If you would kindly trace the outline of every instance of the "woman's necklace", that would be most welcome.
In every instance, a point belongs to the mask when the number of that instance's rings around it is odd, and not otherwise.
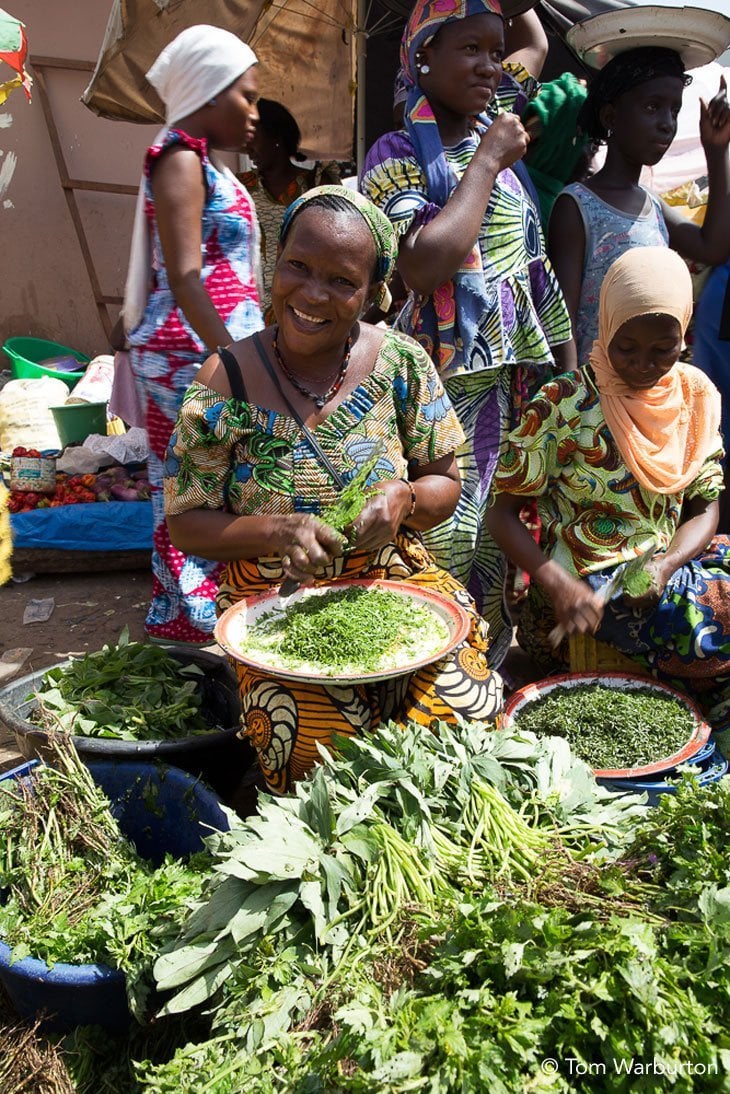
[[[348,338],[342,360],[335,372],[322,378],[322,383],[329,383],[330,379],[334,381],[325,393],[315,392],[305,386],[293,372],[286,366],[281,355],[278,344],[278,329],[274,336],[272,345],[277,364],[286,377],[299,392],[308,398],[312,399],[318,409],[322,409],[326,403],[334,397],[340,389],[345,378],[349,365],[352,346],[352,335]]]

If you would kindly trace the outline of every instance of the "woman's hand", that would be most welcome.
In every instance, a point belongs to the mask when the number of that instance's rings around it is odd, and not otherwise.
[[[506,112],[497,116],[493,123],[482,135],[480,139],[479,154],[488,158],[494,169],[496,174],[510,166],[525,155],[529,142],[529,135],[516,114]]]
[[[674,570],[672,567],[669,571],[665,561],[666,556],[662,555],[653,558],[644,566],[643,570],[651,580],[651,586],[646,592],[639,596],[631,596],[624,592],[621,597],[627,605],[642,611],[652,610],[657,605]]]
[[[346,541],[339,533],[313,516],[297,514],[280,518],[282,523],[281,534],[277,537],[284,575],[303,585],[311,585],[317,575],[336,558],[343,554]]]
[[[402,479],[380,481],[375,485],[374,492],[357,519],[349,530],[352,549],[356,551],[373,551],[394,540],[400,526],[410,510],[412,497],[409,487]]]
[[[705,152],[726,149],[730,143],[730,105],[727,98],[727,88],[725,77],[721,76],[719,90],[708,105],[704,100],[700,99],[700,137]]]
[[[560,578],[545,586],[551,598],[561,637],[573,634],[594,634],[600,625],[604,611],[603,598],[585,582],[574,577],[561,569]]]

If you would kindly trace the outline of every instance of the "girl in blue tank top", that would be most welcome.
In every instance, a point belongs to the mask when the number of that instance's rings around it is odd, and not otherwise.
[[[585,363],[597,333],[599,288],[610,265],[626,248],[640,246],[669,246],[689,260],[716,266],[730,257],[730,163],[727,156],[730,139],[730,110],[723,78],[718,94],[707,105],[702,101],[699,121],[700,137],[706,154],[709,195],[706,215],[702,227],[688,220],[638,184],[643,166],[659,163],[674,139],[684,86],[690,81],[679,54],[666,48],[645,47],[618,54],[596,76],[578,120],[579,127],[591,139],[604,141],[608,149],[604,166],[584,184],[571,184],[560,193],[550,218],[548,249],[573,322],[574,342],[561,353],[561,363],[567,371]]]

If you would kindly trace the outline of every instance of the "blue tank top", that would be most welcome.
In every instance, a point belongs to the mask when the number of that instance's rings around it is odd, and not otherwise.
[[[568,193],[576,202],[584,224],[585,236],[584,268],[575,334],[579,365],[585,364],[598,332],[598,315],[600,288],[606,273],[614,261],[628,248],[640,246],[668,246],[668,233],[659,200],[647,190],[644,212],[637,216],[626,213],[607,203],[582,184],[574,182],[563,189],[562,194]]]

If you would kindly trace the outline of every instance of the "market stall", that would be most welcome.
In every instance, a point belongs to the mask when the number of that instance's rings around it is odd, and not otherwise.
[[[9,495],[15,571],[50,572],[83,569],[104,569],[109,565],[148,566],[152,540],[151,493],[145,470],[147,439],[143,429],[127,430],[118,419],[110,419],[107,408],[113,374],[113,358],[104,355],[89,362],[85,355],[42,339],[8,339],[3,348],[12,361],[12,377],[0,391],[0,467]]]

